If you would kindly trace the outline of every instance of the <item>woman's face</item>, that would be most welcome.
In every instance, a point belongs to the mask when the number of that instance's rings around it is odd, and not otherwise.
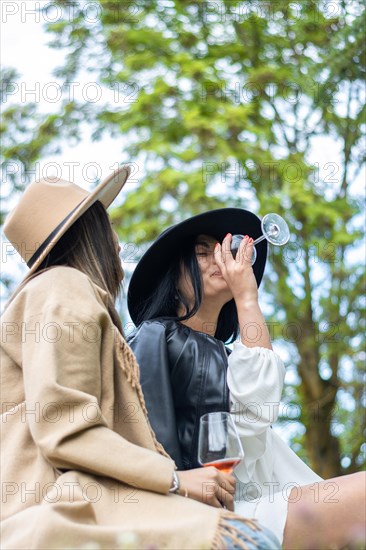
[[[214,251],[215,246],[218,241],[209,235],[198,235],[195,247],[195,251],[198,264],[201,273],[203,286],[203,301],[210,299],[218,300],[224,304],[232,299],[232,294],[216,262]],[[183,267],[179,282],[179,290],[189,299],[194,299],[193,288],[188,276]]]

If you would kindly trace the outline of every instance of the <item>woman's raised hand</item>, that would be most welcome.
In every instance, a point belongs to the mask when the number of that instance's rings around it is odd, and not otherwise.
[[[229,233],[223,240],[222,245],[216,244],[214,252],[215,260],[225,280],[231,291],[236,304],[240,330],[241,342],[249,347],[263,347],[268,349],[272,349],[269,333],[258,302],[258,290],[256,280],[251,263],[253,247],[253,240],[246,235],[240,244],[235,260],[233,257],[230,248],[232,236]],[[248,321],[253,332],[253,334],[248,328]]]
[[[213,466],[177,472],[180,480],[180,489],[179,494],[196,500],[215,507],[226,507],[229,511],[234,511],[234,498],[236,481],[234,475],[221,472]]]
[[[242,301],[249,302],[253,301],[257,302],[258,298],[258,294],[257,283],[254,274],[251,262],[253,250],[253,239],[247,236],[241,242],[235,259],[230,249],[232,236],[229,232],[223,240],[222,244],[217,243],[214,250],[215,260],[234,297],[235,301]]]

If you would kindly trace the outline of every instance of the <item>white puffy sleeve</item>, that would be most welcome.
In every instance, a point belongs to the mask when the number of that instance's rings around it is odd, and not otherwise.
[[[280,357],[273,351],[266,348],[258,347],[250,348],[241,343],[235,343],[231,354],[228,360],[228,372],[227,379],[231,400],[231,412],[234,418],[242,443],[245,455],[244,459],[234,471],[242,482],[247,483],[252,480],[257,461],[262,457],[261,464],[264,476],[268,479],[272,477],[273,467],[273,454],[269,452],[272,445],[272,435],[271,424],[277,420],[285,373],[285,367]]]

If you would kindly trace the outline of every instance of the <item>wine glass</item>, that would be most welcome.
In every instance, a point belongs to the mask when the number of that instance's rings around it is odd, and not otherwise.
[[[261,225],[263,234],[258,238],[254,240],[254,244],[252,258],[252,265],[255,263],[257,255],[255,245],[265,239],[266,239],[272,244],[279,246],[286,244],[289,240],[290,234],[288,226],[285,220],[279,215],[275,213],[269,213],[262,218]],[[245,236],[238,234],[232,236],[231,247],[231,251],[235,259],[240,243]]]
[[[227,473],[231,473],[233,469],[244,457],[244,453],[239,436],[236,430],[235,425],[229,412],[212,412],[203,415],[200,419],[198,446],[198,461],[204,467],[214,466],[221,471]]]

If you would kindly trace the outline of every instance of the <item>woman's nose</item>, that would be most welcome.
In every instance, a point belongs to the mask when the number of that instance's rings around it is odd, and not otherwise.
[[[215,252],[216,248],[216,242],[215,244],[212,251],[212,260],[214,264],[217,264],[216,260],[217,256],[216,257],[217,252]]]

